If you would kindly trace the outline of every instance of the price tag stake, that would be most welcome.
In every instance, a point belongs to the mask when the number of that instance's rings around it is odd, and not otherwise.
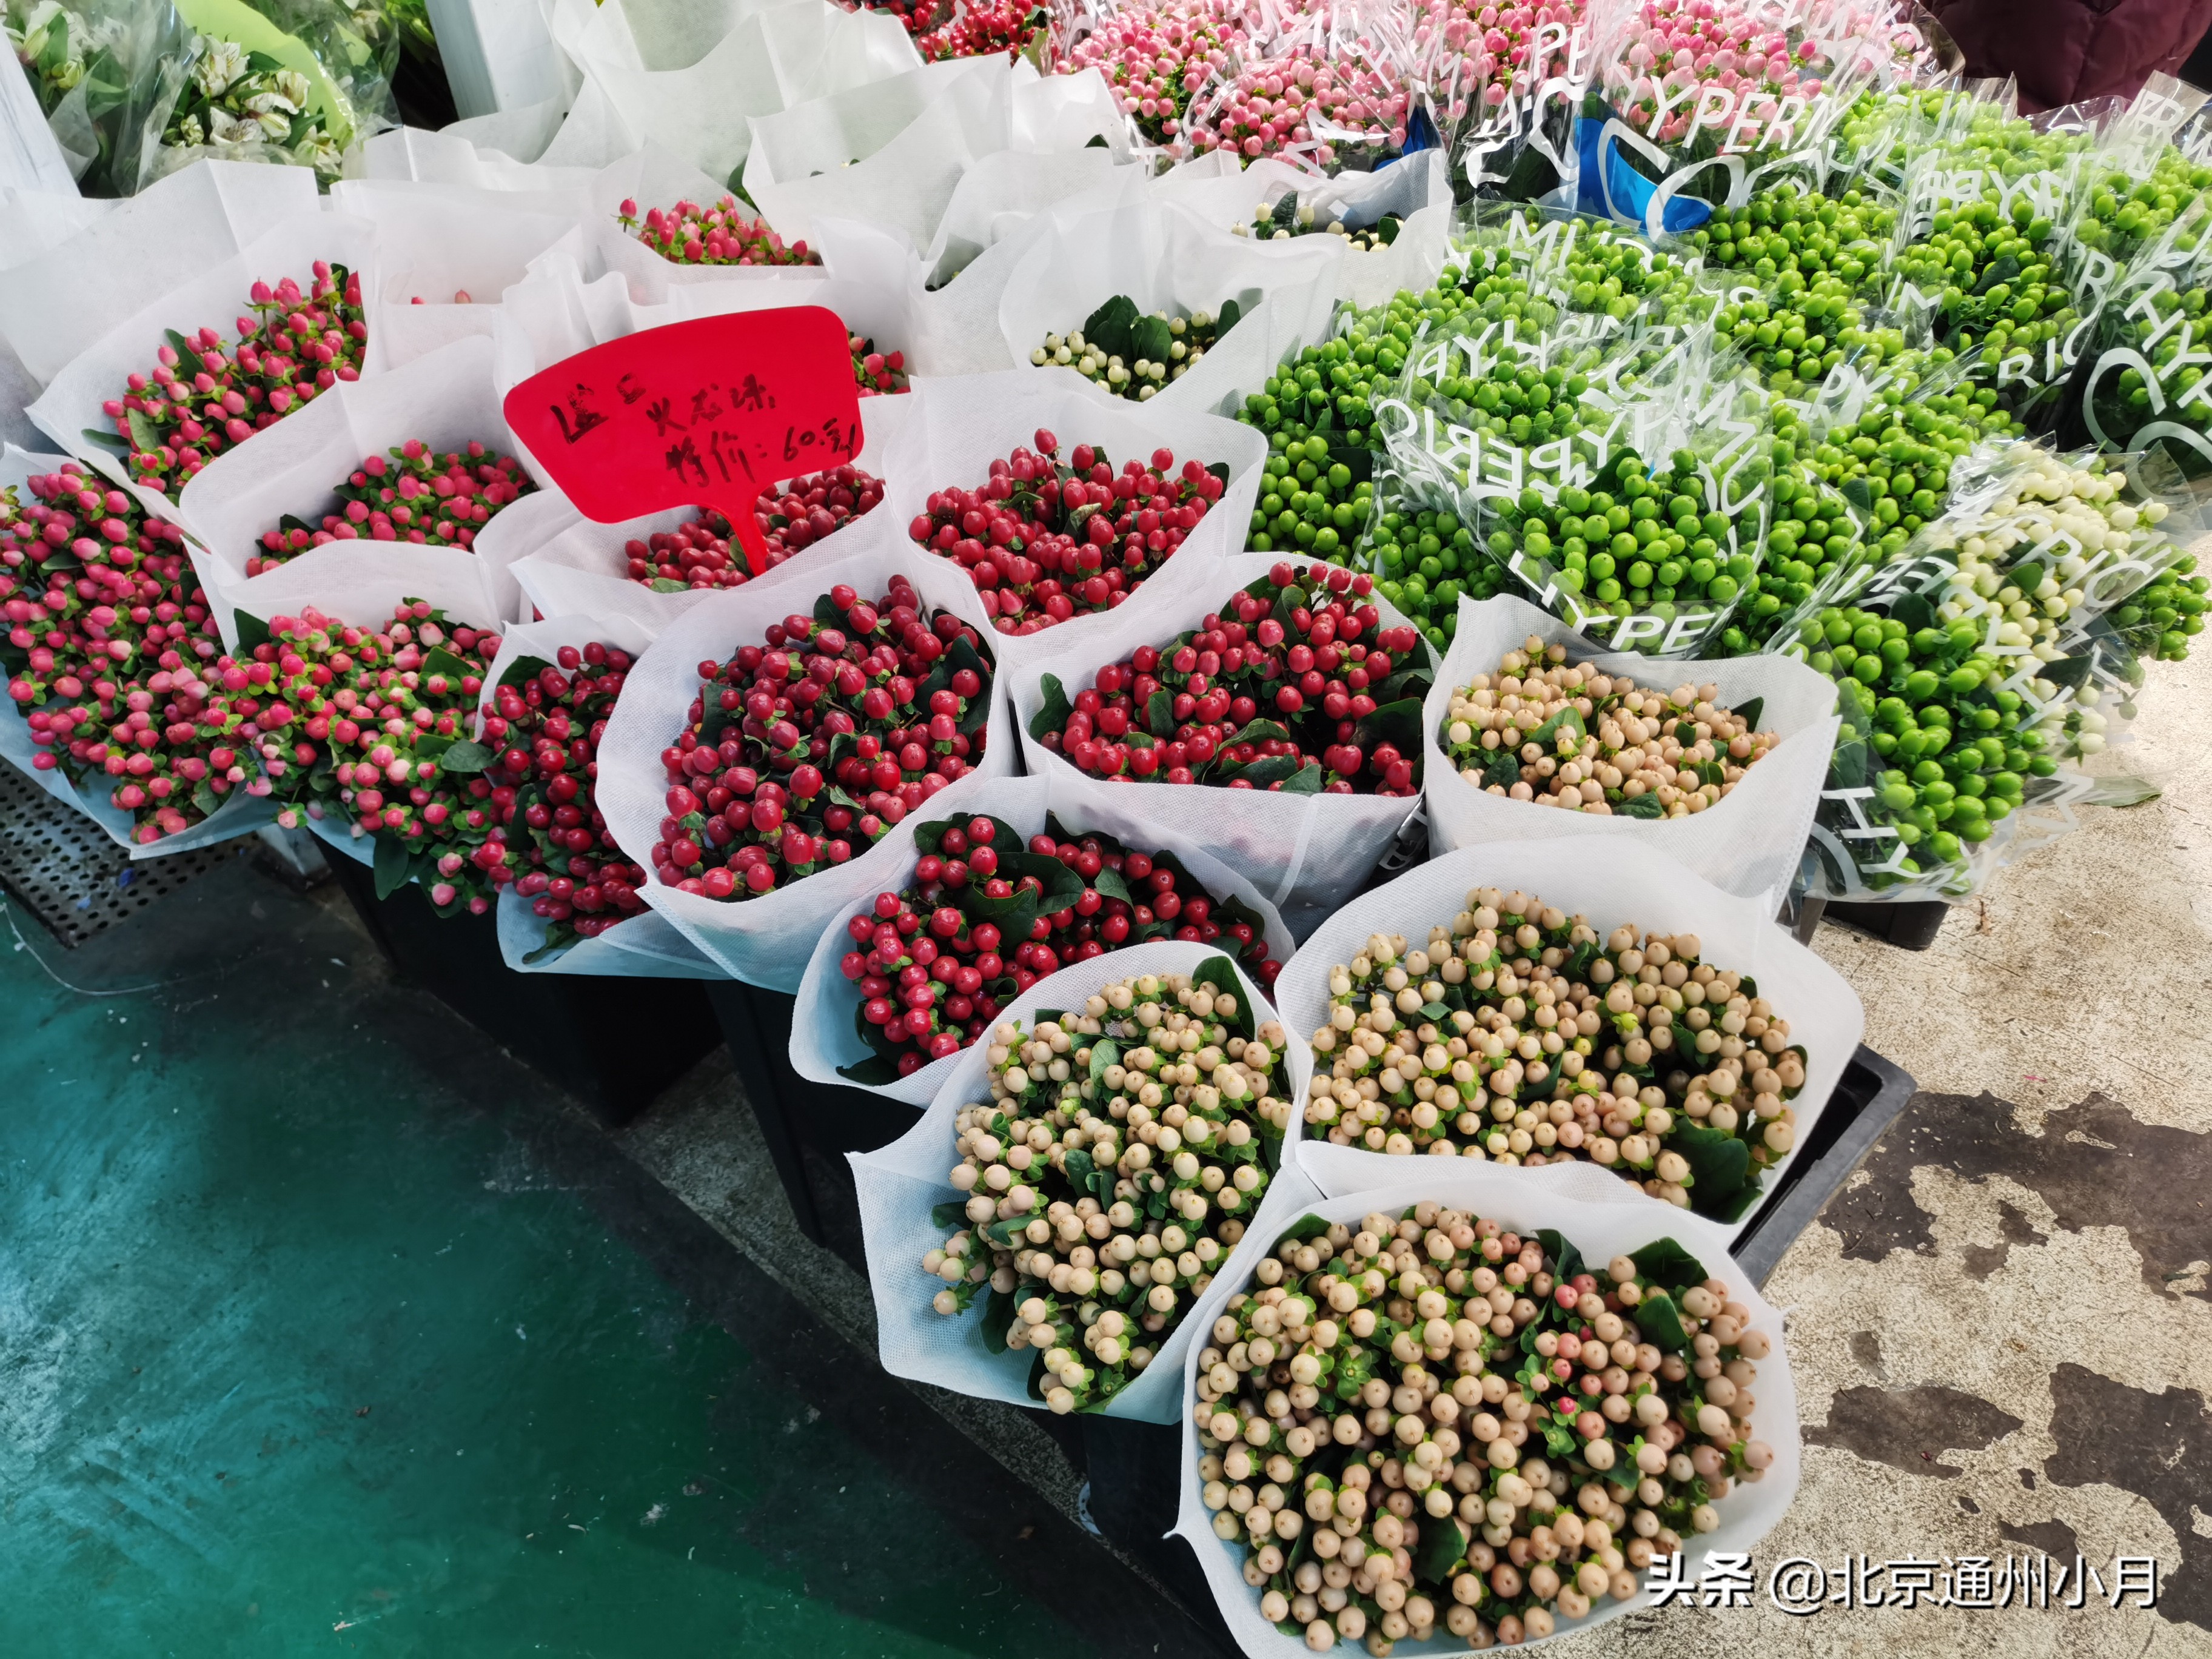
[[[514,386],[504,399],[505,419],[546,475],[590,520],[608,524],[679,505],[710,507],[727,520],[756,575],[767,568],[767,548],[754,512],[762,489],[799,475],[851,462],[865,442],[846,329],[835,312],[810,305],[689,320],[622,337],[565,359]]]

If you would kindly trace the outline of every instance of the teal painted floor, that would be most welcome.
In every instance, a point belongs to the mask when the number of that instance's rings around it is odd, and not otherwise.
[[[1103,1626],[1080,1605],[1142,1598],[1133,1579],[761,1278],[547,1100],[544,1088],[421,995],[389,984],[365,940],[330,903],[299,898],[243,865],[204,879],[78,951],[65,951],[12,904],[0,937],[0,1648],[11,1659],[231,1656],[998,1656],[1191,1650],[1157,1610]]]

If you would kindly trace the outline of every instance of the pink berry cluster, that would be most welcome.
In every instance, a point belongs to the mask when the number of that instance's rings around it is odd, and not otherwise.
[[[1413,35],[1417,46],[1462,60],[1459,76],[1443,77],[1453,88],[1451,106],[1439,112],[1449,122],[1464,118],[1474,101],[1493,110],[1527,86],[1545,67],[1531,62],[1539,28],[1551,23],[1570,31],[1583,24],[1584,0],[1542,0],[1542,3],[1489,3],[1483,0],[1426,0]]]
[[[236,349],[228,353],[216,330],[204,326],[190,337],[172,331],[150,373],[130,374],[125,396],[104,402],[103,410],[126,449],[132,474],[165,493],[188,480],[216,454],[248,438],[332,386],[357,379],[368,338],[358,276],[318,260],[307,292],[289,276],[275,286],[254,283],[248,300],[254,318],[238,317]]]
[[[896,349],[888,353],[878,351],[872,339],[858,334],[848,334],[848,342],[859,395],[863,397],[902,393],[910,389],[903,352]]]
[[[1045,8],[1019,0],[989,0],[989,3],[972,5],[915,40],[916,48],[927,62],[989,56],[1002,52],[1011,59],[1019,54],[1049,20]]]
[[[247,673],[226,656],[177,526],[145,514],[131,495],[88,475],[73,461],[56,473],[30,478],[28,504],[0,494],[0,612],[7,623],[0,652],[9,670],[9,695],[30,729],[34,769],[61,772],[77,783],[107,778],[112,804],[133,814],[135,839],[147,845],[205,818],[237,783],[266,793],[269,783],[250,774],[240,752],[257,733],[254,686]]]
[[[625,230],[634,232],[644,245],[674,264],[694,265],[773,266],[821,264],[819,253],[810,250],[803,239],[789,245],[762,219],[746,217],[732,195],[726,195],[710,209],[681,199],[672,210],[649,209],[640,220],[637,203],[626,198],[620,205],[619,221]]]
[[[1678,143],[1688,135],[1705,87],[1717,85],[1731,94],[1730,114],[1745,108],[1761,125],[1774,117],[1783,97],[1812,98],[1821,89],[1826,62],[1814,40],[1793,38],[1772,25],[1771,15],[1760,8],[1739,6],[1723,0],[1644,0],[1606,56],[1601,72],[1604,86],[1627,123],[1659,143]]]
[[[410,440],[385,456],[371,456],[335,491],[341,506],[313,530],[295,520],[262,535],[260,554],[248,557],[246,572],[250,577],[278,567],[304,550],[337,540],[368,539],[471,549],[475,533],[496,513],[536,487],[514,459],[489,452],[483,443],[471,441],[462,452],[437,454],[418,440]]]
[[[772,568],[881,503],[884,481],[856,467],[848,465],[763,489],[754,510],[769,551],[765,568]],[[737,586],[752,576],[740,550],[732,550],[727,521],[718,514],[708,512],[675,530],[629,541],[624,547],[629,578],[660,592]]]
[[[1132,118],[1148,142],[1166,147],[1181,134],[1182,118],[1192,100],[1216,74],[1229,69],[1231,52],[1243,46],[1246,37],[1237,11],[1226,4],[1201,3],[1133,7],[1104,17],[1093,30],[1055,56],[1054,69],[1063,74],[1097,67],[1112,90],[1121,112]]]
[[[1324,167],[1334,164],[1342,132],[1355,133],[1364,148],[1397,149],[1405,143],[1410,94],[1403,71],[1379,51],[1340,58],[1323,57],[1317,47],[1301,46],[1286,52],[1248,59],[1205,89],[1190,107],[1186,140],[1198,153],[1225,149],[1249,159],[1284,154],[1306,158]],[[1323,122],[1336,133],[1316,130]]]

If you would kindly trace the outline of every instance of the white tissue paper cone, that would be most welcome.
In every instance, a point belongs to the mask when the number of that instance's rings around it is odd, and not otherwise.
[[[1176,582],[1169,604],[1133,612],[1127,606],[1084,635],[1081,647],[1049,659],[1023,658],[1008,675],[1028,770],[1049,777],[1073,799],[1103,800],[1126,792],[1143,792],[1146,815],[1243,872],[1301,939],[1310,933],[1365,880],[1418,805],[1413,799],[1371,794],[1286,795],[1278,792],[1104,780],[1085,774],[1039,743],[1030,729],[1043,702],[1042,678],[1048,672],[1059,679],[1070,702],[1104,664],[1124,661],[1140,644],[1163,647],[1283,561],[1304,566],[1308,557],[1245,553],[1225,560],[1205,583]],[[1385,628],[1405,625],[1403,617],[1377,594],[1371,598]]]
[[[1026,1352],[989,1352],[982,1334],[982,1298],[963,1316],[942,1316],[931,1306],[935,1287],[921,1270],[921,1259],[953,1230],[934,1226],[932,1209],[961,1197],[947,1177],[956,1163],[954,1122],[963,1106],[988,1097],[988,1045],[980,1043],[964,1051],[914,1130],[877,1152],[848,1154],[859,1193],[869,1276],[877,1309],[879,1359],[890,1373],[979,1398],[1036,1407],[1027,1389],[1035,1356]],[[1041,981],[1000,1014],[1026,1030],[1035,1026],[1036,1010],[1079,1008],[1097,990],[1144,973],[1188,973],[1222,953],[1209,945],[1160,941],[1090,959]],[[1177,1413],[1186,1354],[1196,1352],[1201,1324],[1194,1310],[1176,1323],[1146,1369],[1099,1409],[1100,1415],[1152,1423],[1173,1422]],[[1244,1237],[1218,1267],[1216,1281],[1249,1273],[1257,1260],[1259,1241],[1273,1236],[1317,1195],[1291,1158],[1296,1127],[1283,1141],[1282,1168],[1273,1173]],[[1303,1093],[1312,1057],[1291,1032],[1281,1054],[1287,1087]],[[1242,994],[1261,1024],[1269,1018],[1266,1003],[1240,971]]]
[[[1583,915],[1601,938],[1622,924],[1665,934],[1694,933],[1701,943],[1700,961],[1754,977],[1759,992],[1789,1023],[1791,1042],[1806,1049],[1806,1083],[1793,1099],[1796,1148],[1768,1172],[1759,1194],[1768,1195],[1812,1137],[1831,1094],[1859,1045],[1863,1012],[1851,988],[1820,958],[1775,924],[1770,905],[1723,892],[1658,852],[1624,841],[1610,845],[1603,860],[1592,859],[1588,844],[1559,840],[1502,842],[1445,853],[1349,903],[1310,937],[1277,981],[1277,1002],[1287,1024],[1309,1038],[1328,1018],[1329,970],[1351,962],[1373,933],[1400,934],[1415,949],[1437,925],[1449,927],[1476,887],[1521,890],[1572,915]],[[1391,1155],[1310,1139],[1301,1152],[1310,1170],[1322,1185],[1396,1178],[1383,1172],[1406,1162]],[[1755,1219],[1761,1200],[1754,1200],[1735,1221],[1713,1224],[1732,1242]],[[1624,1178],[1591,1166],[1601,1178],[1626,1187]]]
[[[1531,604],[1510,596],[1460,602],[1456,632],[1425,708],[1425,790],[1433,846],[1443,850],[1498,842],[1603,836],[1628,840],[1668,855],[1718,888],[1778,908],[1799,864],[1838,727],[1833,682],[1796,662],[1774,656],[1687,663],[1655,663],[1635,653],[1607,653]],[[1659,820],[1585,814],[1497,796],[1458,774],[1442,740],[1454,694],[1478,674],[1496,675],[1505,653],[1520,648],[1531,635],[1568,648],[1568,661],[1632,678],[1639,688],[1670,691],[1682,684],[1716,685],[1720,702],[1740,710],[1755,697],[1763,702],[1757,729],[1780,732],[1783,741],[1756,763],[1716,806],[1690,817]]]
[[[919,406],[887,453],[889,493],[881,511],[904,539],[932,494],[953,487],[975,490],[988,481],[992,461],[1007,459],[1017,447],[1032,447],[1041,428],[1057,437],[1063,465],[1082,442],[1099,447],[1118,475],[1129,459],[1146,461],[1163,446],[1173,451],[1176,473],[1189,460],[1228,467],[1227,486],[1165,565],[1112,611],[1084,613],[1031,635],[994,634],[1000,660],[1007,665],[1061,660],[1117,625],[1125,629],[1133,619],[1158,617],[1164,626],[1175,596],[1215,583],[1219,569],[1241,544],[1255,501],[1267,453],[1265,440],[1256,429],[1203,414],[1114,398],[1067,368],[929,380],[908,394]],[[914,548],[966,581],[967,571],[956,560]]]
[[[1758,1482],[1742,1482],[1716,1504],[1720,1527],[1686,1540],[1689,1577],[1697,1577],[1697,1563],[1715,1552],[1747,1554],[1784,1518],[1796,1493],[1802,1466],[1795,1387],[1783,1338],[1784,1312],[1772,1307],[1726,1252],[1726,1241],[1698,1218],[1644,1200],[1617,1204],[1595,1198],[1570,1165],[1522,1172],[1427,1158],[1415,1170],[1390,1171],[1372,1185],[1328,1188],[1328,1194],[1279,1218],[1276,1237],[1308,1214],[1353,1225],[1371,1211],[1396,1215],[1418,1202],[1432,1200],[1471,1211],[1517,1231],[1556,1229],[1590,1261],[1602,1261],[1670,1237],[1689,1251],[1752,1313],[1752,1323],[1775,1340],[1771,1356],[1759,1365],[1753,1428],[1774,1452],[1774,1462]],[[1201,1452],[1194,1419],[1197,1351],[1192,1350],[1183,1364],[1182,1495],[1176,1533],[1190,1543],[1238,1646],[1251,1659],[1299,1659],[1310,1651],[1302,1636],[1287,1634],[1260,1616],[1258,1592],[1243,1581],[1243,1547],[1216,1537],[1197,1471]],[[1564,1642],[1648,1605],[1648,1589],[1627,1601],[1608,1601],[1583,1620],[1561,1620],[1552,1642]],[[1210,1323],[1251,1280],[1224,1272],[1190,1317]],[[1398,1652],[1419,1655],[1465,1650],[1465,1641],[1443,1635],[1430,1642],[1398,1644]]]
[[[533,900],[519,896],[509,886],[501,889],[496,902],[497,933],[505,965],[513,971],[624,976],[716,979],[726,976],[657,913],[647,908],[592,939],[578,939],[556,952],[546,940],[550,922],[534,914]],[[635,660],[653,638],[650,626],[629,617],[565,616],[507,629],[485,678],[485,699],[529,658],[556,665],[559,649],[597,643],[623,650]],[[482,739],[481,712],[474,732]]]
[[[659,592],[629,577],[626,543],[678,528],[696,518],[696,508],[673,507],[607,526],[586,519],[557,491],[548,490],[517,503],[487,526],[477,550],[495,570],[509,570],[522,595],[517,615],[626,615],[648,621],[658,629],[719,589]],[[886,468],[890,436],[915,417],[912,393],[861,399],[860,406],[866,441],[853,465],[880,478]],[[837,556],[871,514],[796,555],[793,562]],[[889,513],[887,499],[873,513]]]
[[[193,559],[210,594],[228,648],[236,649],[236,608],[260,617],[270,614],[257,596],[270,584],[312,595],[319,578],[341,581],[357,571],[374,568],[403,544],[368,539],[336,540],[295,555],[277,569],[249,578],[246,562],[259,553],[259,538],[289,514],[319,528],[324,514],[337,508],[333,490],[370,458],[416,438],[442,454],[478,441],[492,454],[517,454],[490,377],[491,343],[476,337],[464,339],[375,380],[341,384],[245,444],[216,457],[188,483],[179,501],[179,520],[198,543]],[[472,550],[416,545],[415,556],[448,568],[447,591],[470,595],[468,620],[501,621],[515,611],[515,589]]]
[[[1243,875],[1182,837],[1128,811],[1115,812],[1105,808],[1141,805],[1141,802],[1072,803],[1052,799],[1048,780],[1028,777],[1004,780],[977,809],[1013,827],[1025,837],[1043,830],[1048,814],[1067,836],[1112,836],[1131,852],[1172,854],[1200,887],[1217,899],[1234,898],[1257,914],[1273,961],[1287,962],[1295,945],[1279,916]],[[891,1084],[859,1085],[838,1069],[870,1058],[873,1052],[854,1027],[859,994],[841,970],[843,956],[855,947],[843,924],[872,903],[872,895],[865,897],[823,934],[808,964],[793,1012],[792,1063],[799,1075],[827,1085],[862,1087],[915,1106],[927,1105],[959,1061],[958,1054],[932,1060]],[[886,837],[903,836],[907,852],[890,881],[904,887],[912,871],[914,831],[939,817],[926,810],[906,819]]]
[[[180,277],[224,266],[288,218],[318,212],[314,176],[307,168],[203,160],[164,179],[95,218],[43,255],[0,270],[0,331],[38,381],[50,384],[72,358],[93,347],[108,331],[180,289]],[[242,305],[250,276],[231,307],[206,319],[226,326]]]
[[[669,786],[660,757],[687,726],[689,708],[700,694],[698,664],[726,662],[740,646],[761,643],[768,626],[794,612],[811,613],[816,598],[847,582],[872,600],[882,595],[894,573],[906,575],[928,606],[954,612],[994,643],[963,574],[890,538],[880,511],[843,533],[853,539],[841,556],[795,559],[745,586],[717,592],[668,624],[637,665],[603,738],[599,756],[599,805],[623,851],[650,872]],[[894,873],[896,850],[880,842],[770,893],[743,900],[718,901],[651,880],[646,890],[648,902],[732,976],[775,990],[794,991],[823,930]],[[1012,773],[1015,747],[1004,708],[1004,674],[994,670],[984,747],[971,772],[945,787],[922,809],[934,817],[988,803],[997,780]]]
[[[104,402],[124,396],[129,374],[150,373],[170,329],[186,333],[212,326],[229,346],[235,339],[235,319],[250,311],[249,295],[256,281],[275,284],[289,276],[307,289],[318,259],[362,273],[365,283],[375,254],[375,228],[369,222],[337,214],[310,210],[285,217],[242,251],[206,268],[198,277],[155,295],[70,360],[27,413],[63,448],[81,455],[172,518],[177,511],[157,492],[126,479],[121,459],[85,437],[87,430],[112,434],[114,422],[103,412]],[[284,423],[282,420],[234,448],[244,449]],[[303,169],[270,167],[259,171],[295,173]],[[312,407],[313,398],[293,408]]]

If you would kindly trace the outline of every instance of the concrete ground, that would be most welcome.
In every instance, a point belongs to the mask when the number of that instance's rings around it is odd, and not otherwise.
[[[2212,1654],[2212,732],[2193,718],[2212,673],[2203,663],[2159,665],[2141,702],[2136,738],[2100,758],[2101,771],[2148,776],[2163,796],[2130,809],[2084,808],[2082,826],[1998,874],[1982,902],[1954,910],[1931,950],[1914,954],[1823,924],[1815,947],[1852,982],[1867,1007],[1866,1042],[1914,1074],[1920,1090],[1893,1130],[1787,1255],[1766,1289],[1784,1310],[1807,1448],[1803,1484],[1788,1520],[1759,1550],[1749,1610],[1670,1607],[1638,1613],[1571,1644],[1569,1652],[1689,1659],[1735,1643],[1759,1655],[1948,1654],[1981,1642],[2008,1659],[2110,1655],[2144,1659]],[[741,1249],[863,1347],[873,1328],[865,1279],[793,1227],[735,1079],[719,1055],[620,1138],[626,1151]],[[2040,1554],[2094,1567],[2109,1591],[2116,1555],[2159,1558],[2157,1610],[2112,1606],[2091,1585],[2080,1611],[2045,1606],[1996,1609],[1931,1607],[1960,1557],[2019,1563]],[[1854,1558],[1924,1564],[1936,1586],[1906,1600],[1909,1566],[1881,1606],[1785,1614],[1768,1600],[1768,1573],[1793,1557],[1840,1569]],[[1070,1512],[1080,1480],[1029,1414],[920,1391]]]

